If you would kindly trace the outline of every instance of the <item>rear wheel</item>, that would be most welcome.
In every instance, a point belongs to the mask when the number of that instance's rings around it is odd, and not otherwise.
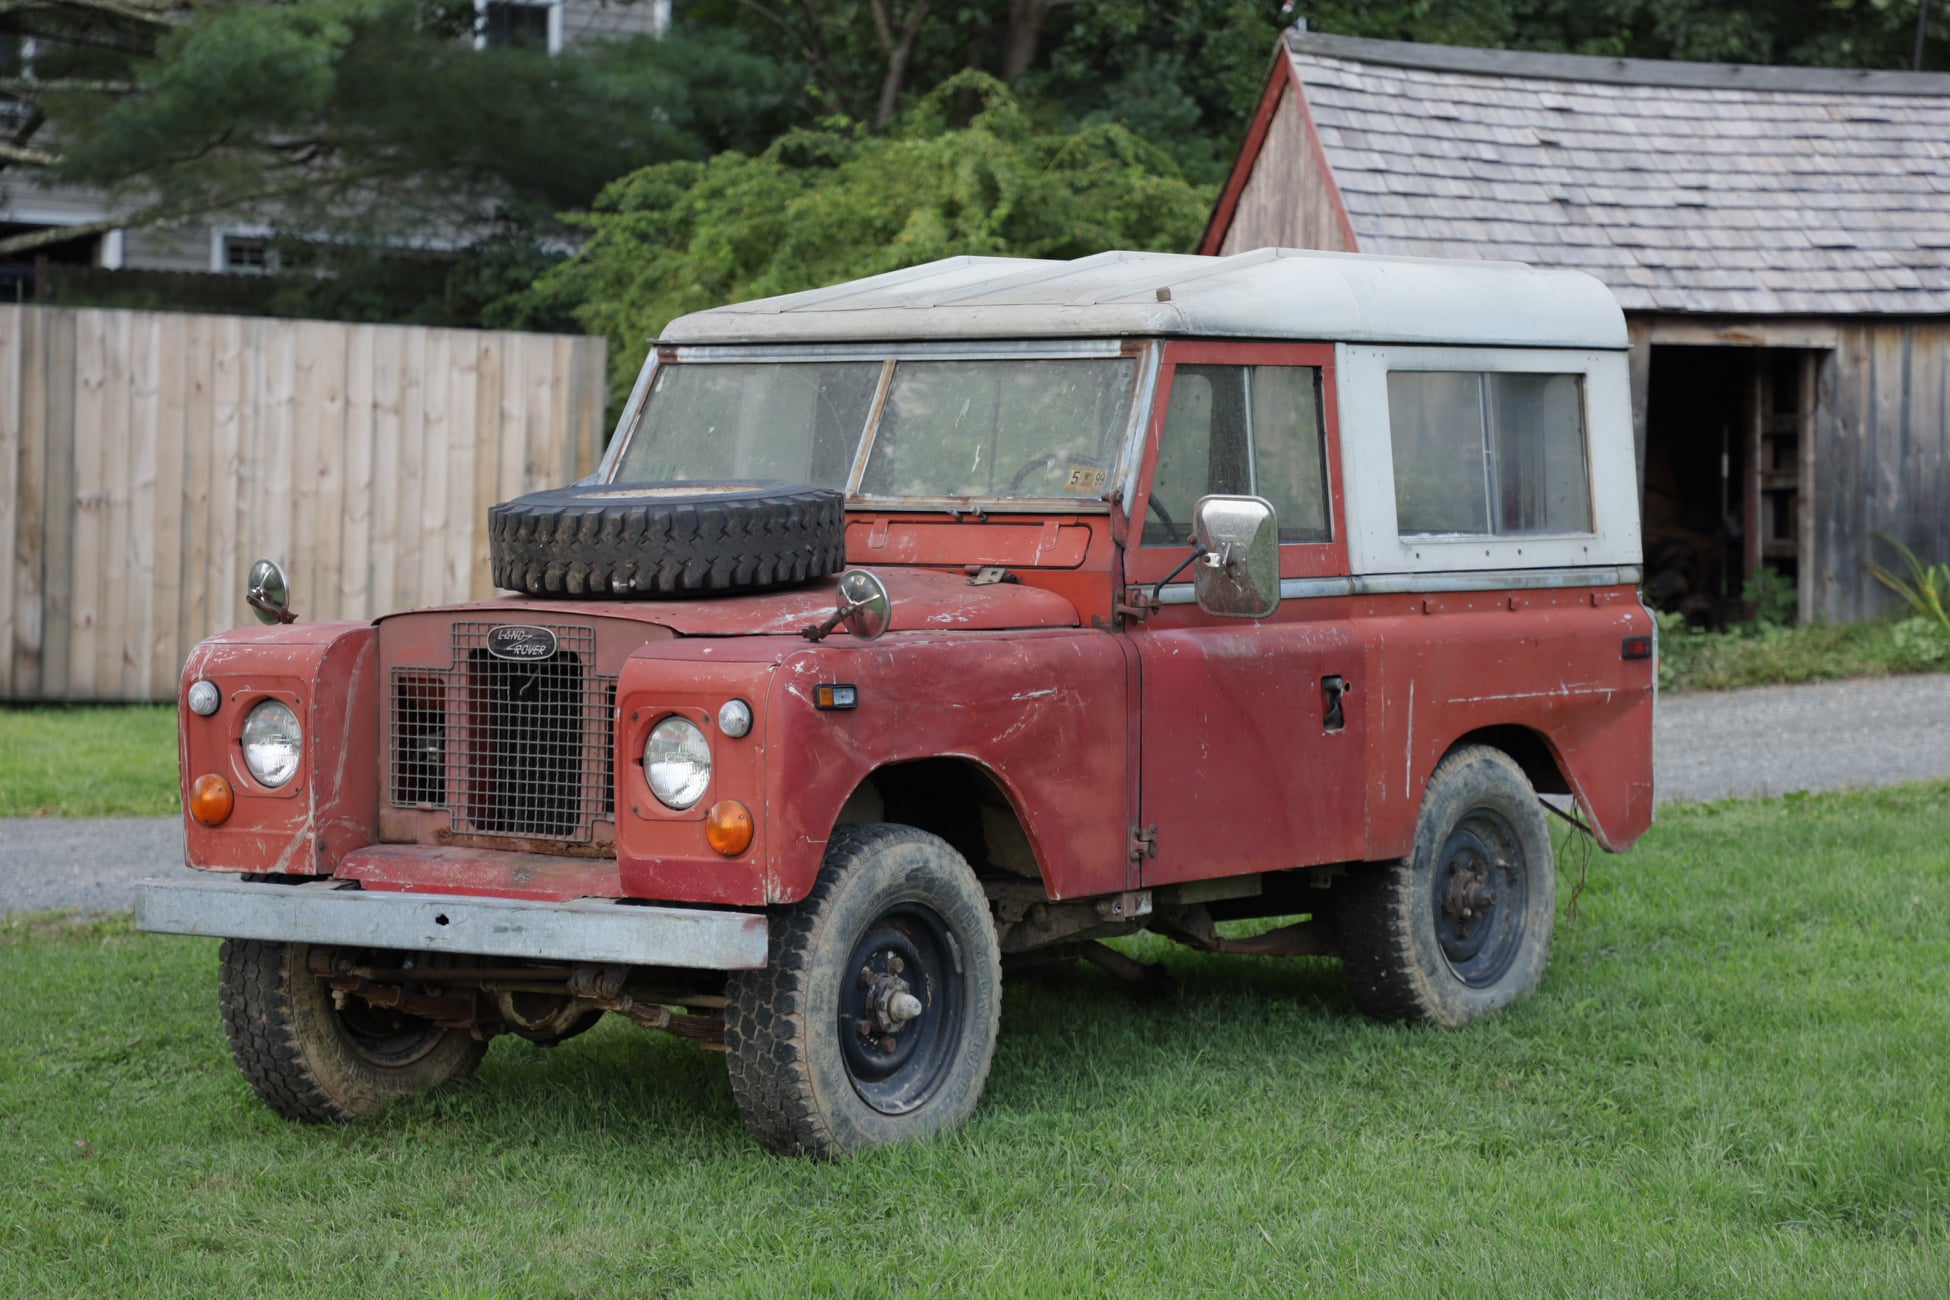
[[[1338,915],[1348,992],[1363,1011],[1380,1018],[1458,1026],[1501,1009],[1536,990],[1545,968],[1554,919],[1555,881],[1548,828],[1532,787],[1517,764],[1499,749],[1470,745],[1447,756],[1432,775],[1420,810],[1412,856],[1401,862],[1364,868],[1346,878]]]
[[[332,988],[308,970],[309,945],[229,938],[220,948],[219,999],[224,1028],[238,1067],[261,1099],[281,1116],[309,1122],[343,1121],[374,1113],[392,1100],[429,1091],[473,1072],[488,1047],[465,1030],[444,1029],[421,1018],[374,1006],[352,995],[336,1006]]]
[[[731,976],[725,1030],[732,1089],[746,1123],[759,1141],[773,1151],[837,1157],[864,1147],[926,1136],[958,1126],[973,1112],[990,1068],[999,1020],[1001,962],[987,901],[965,860],[936,835],[897,825],[848,825],[836,829],[812,893],[772,926],[767,967]]]

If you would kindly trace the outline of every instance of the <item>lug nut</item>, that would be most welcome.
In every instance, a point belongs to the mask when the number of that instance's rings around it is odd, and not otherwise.
[[[884,1037],[880,1040],[880,1047],[883,1052],[891,1054],[895,1051],[898,1045],[896,1037],[890,1034]]]
[[[897,955],[893,955],[889,957],[888,965],[888,969],[891,974],[897,975],[903,972],[904,966],[903,959]]]

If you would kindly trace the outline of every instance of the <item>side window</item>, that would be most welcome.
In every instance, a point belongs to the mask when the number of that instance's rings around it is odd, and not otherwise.
[[[1282,542],[1331,541],[1317,367],[1283,366],[1180,365],[1175,368],[1143,532],[1145,546],[1186,545],[1191,541],[1191,516],[1198,498],[1210,494],[1249,494],[1262,496],[1274,506]]]
[[[1395,371],[1388,375],[1390,430],[1394,464],[1398,531],[1403,535],[1506,535],[1584,533],[1593,529],[1581,376],[1572,374]]]

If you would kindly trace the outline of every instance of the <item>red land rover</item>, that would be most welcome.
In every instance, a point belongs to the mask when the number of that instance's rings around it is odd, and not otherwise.
[[[1112,253],[1068,263],[966,257],[675,320],[652,349],[598,476],[496,507],[491,525],[497,585],[520,595],[354,623],[293,623],[276,565],[260,565],[250,597],[272,624],[212,637],[184,667],[181,759],[191,879],[149,882],[138,916],[145,929],[222,937],[219,1003],[238,1066],[269,1106],[298,1120],[343,1120],[467,1074],[499,1033],[560,1042],[610,1011],[724,1052],[740,1112],[766,1147],[828,1155],[958,1125],[976,1107],[996,1044],[1005,962],[1076,957],[1141,975],[1105,938],[1147,928],[1206,951],[1339,955],[1354,1004],[1377,1016],[1459,1026],[1534,991],[1545,968],[1556,896],[1544,794],[1611,851],[1631,845],[1652,820],[1653,623],[1638,599],[1640,548],[1623,316],[1597,280],[1518,267],[1266,250],[1228,258]],[[1269,933],[1227,938],[1227,920],[1295,917]]]

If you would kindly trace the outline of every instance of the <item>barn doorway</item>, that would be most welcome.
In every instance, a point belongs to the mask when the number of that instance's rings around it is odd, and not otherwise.
[[[1816,372],[1821,353],[1805,349],[1694,345],[1653,345],[1648,376],[1644,502],[1645,591],[1655,608],[1683,613],[1689,626],[1717,629],[1754,617],[1795,620],[1804,570],[1803,483],[1812,443]]]

